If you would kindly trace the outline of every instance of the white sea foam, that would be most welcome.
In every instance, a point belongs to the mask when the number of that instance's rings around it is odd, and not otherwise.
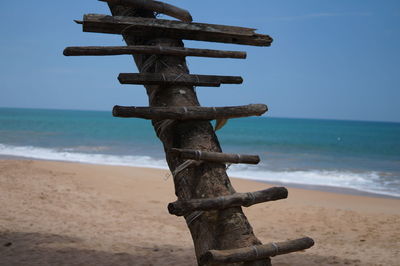
[[[324,186],[353,189],[361,191],[385,195],[391,196],[400,197],[400,193],[394,191],[390,191],[386,185],[385,187],[385,182],[381,182],[379,174],[373,171],[365,172],[360,172],[320,170],[292,171],[274,171],[262,170],[256,167],[252,170],[251,167],[239,165],[232,165],[229,171],[230,176],[254,180],[270,182],[288,183],[301,185]]]
[[[270,182],[289,183],[303,185],[307,185],[328,186],[342,188],[349,188],[367,192],[400,197],[400,193],[396,191],[392,191],[382,182],[380,182],[380,175],[376,172],[365,172],[359,173],[357,172],[343,171],[311,170],[301,171],[271,171],[259,166],[233,165],[229,169],[230,176],[254,180]],[[47,160],[66,161],[94,164],[127,166],[146,167],[164,169],[168,169],[165,160],[158,160],[148,156],[138,156],[116,155],[74,152],[70,149],[54,149],[26,146],[13,146],[0,144],[0,155],[22,157]]]
[[[134,156],[112,155],[106,154],[86,153],[72,152],[70,148],[66,149],[54,149],[26,146],[13,146],[0,144],[0,155],[4,155],[22,157],[46,160],[67,161],[85,163],[92,164],[115,165],[126,166],[149,167],[154,168],[167,169],[167,165],[164,160],[157,160],[149,156]]]

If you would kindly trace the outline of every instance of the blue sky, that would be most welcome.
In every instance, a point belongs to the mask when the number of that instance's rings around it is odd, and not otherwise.
[[[289,117],[389,121],[400,121],[400,1],[344,0],[280,0],[246,1],[240,0],[218,1],[205,0],[201,1],[170,1],[168,2],[190,10],[196,22],[213,23],[253,27],[260,33],[269,34],[275,39],[272,47],[257,47],[190,41],[185,41],[186,47],[248,51],[248,60],[188,58],[191,73],[206,74],[241,75],[244,79],[243,85],[224,85],[220,88],[201,87],[197,89],[201,103],[205,106],[239,105],[253,103],[265,103],[270,107],[269,115],[273,117]],[[0,1],[0,81],[0,107],[13,107],[102,110],[111,110],[114,104],[145,106],[148,102],[144,89],[140,86],[120,85],[117,80],[118,73],[138,71],[129,56],[102,57],[63,57],[62,52],[66,46],[93,45],[123,45],[122,38],[116,35],[85,33],[72,20],[81,18],[84,13],[109,13],[105,3],[94,0],[43,1]]]

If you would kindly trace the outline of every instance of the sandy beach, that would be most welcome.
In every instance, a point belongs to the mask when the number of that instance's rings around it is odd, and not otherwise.
[[[25,160],[0,160],[0,265],[196,265],[191,238],[183,218],[169,215],[166,207],[169,202],[175,201],[172,178],[166,179],[167,171],[155,169]],[[297,238],[306,235],[315,239],[316,245],[309,250],[273,258],[273,265],[400,265],[400,200],[396,199],[339,194],[293,188],[289,188],[289,199],[253,206],[244,210],[258,238],[264,243]],[[231,180],[237,191],[244,192],[268,188],[268,184],[237,179]]]

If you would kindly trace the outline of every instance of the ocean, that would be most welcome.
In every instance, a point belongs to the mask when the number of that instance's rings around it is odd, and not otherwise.
[[[309,186],[319,186],[354,190],[390,196],[400,197],[400,123],[278,118],[259,117],[253,118],[230,119],[226,126],[217,132],[223,151],[229,153],[256,154],[261,157],[260,165],[230,165],[228,172],[230,176],[275,183]],[[137,119],[129,119],[113,118],[110,111],[82,111],[0,108],[0,155],[4,157],[13,156],[37,159],[53,160],[97,164],[150,167],[167,169],[162,144],[157,138],[149,121]]]

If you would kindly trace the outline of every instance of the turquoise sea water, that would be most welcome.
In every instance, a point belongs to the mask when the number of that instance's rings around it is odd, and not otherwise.
[[[258,166],[232,165],[229,169],[229,175],[266,181],[312,185],[332,186],[395,196],[400,196],[400,123],[297,119],[290,119],[261,117],[230,120],[226,126],[217,133],[224,151],[228,152],[260,155],[262,161]],[[0,108],[0,155],[10,156],[20,156],[32,158],[104,164],[142,166],[166,168],[162,145],[156,137],[150,122],[145,120],[112,118],[111,112],[22,109]]]

